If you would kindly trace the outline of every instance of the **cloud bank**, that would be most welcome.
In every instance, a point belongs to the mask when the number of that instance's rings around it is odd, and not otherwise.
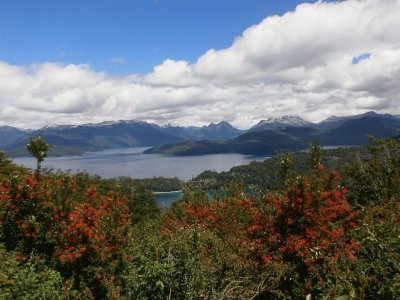
[[[50,124],[77,124],[110,120],[129,119],[144,120],[161,124],[199,125],[225,120],[245,129],[262,119],[294,113],[310,121],[319,121],[331,115],[345,115],[361,113],[371,110],[400,114],[400,15],[400,2],[396,0],[349,0],[338,2],[321,2],[299,5],[295,10],[284,15],[267,17],[259,24],[250,27],[234,40],[230,47],[222,50],[210,49],[193,63],[168,59],[147,74],[134,74],[127,76],[112,76],[104,72],[95,72],[87,65],[64,65],[52,63],[34,64],[30,66],[16,66],[0,61],[0,125],[10,125],[25,128],[35,128]]]

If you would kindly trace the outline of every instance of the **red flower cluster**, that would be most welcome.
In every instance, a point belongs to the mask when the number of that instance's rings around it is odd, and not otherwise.
[[[193,226],[213,232],[218,237],[228,246],[230,250],[236,253],[243,261],[247,261],[249,255],[255,248],[254,243],[246,239],[246,232],[247,226],[251,223],[251,219],[254,212],[254,202],[250,199],[228,199],[224,201],[217,201],[202,203],[186,203],[182,205],[183,214],[168,214],[164,216],[164,225],[161,232],[169,236],[174,235],[176,231]]]
[[[298,178],[282,192],[276,195],[269,194],[262,205],[257,205],[250,199],[230,199],[221,202],[197,203],[188,203],[183,205],[184,214],[174,219],[168,215],[164,228],[171,231],[195,224],[199,227],[204,227],[214,232],[234,249],[237,253],[241,253],[243,260],[251,259],[259,263],[261,268],[272,261],[280,262],[285,261],[291,264],[297,264],[299,270],[305,270],[301,276],[306,280],[308,286],[319,284],[324,280],[324,274],[331,272],[332,267],[346,261],[355,259],[355,254],[359,249],[358,243],[351,238],[352,229],[357,226],[357,218],[358,212],[354,212],[346,200],[347,190],[339,185],[339,172],[334,172],[323,174],[321,167],[317,172],[302,178]]]
[[[297,180],[288,189],[278,196],[270,194],[266,201],[266,207],[271,210],[271,214],[264,214],[258,210],[253,216],[253,225],[247,229],[250,238],[256,241],[261,258],[265,261],[265,256],[274,254],[275,259],[286,259],[304,264],[309,273],[303,275],[313,277],[317,277],[321,280],[326,267],[338,262],[339,259],[355,259],[354,253],[360,249],[358,243],[351,239],[351,230],[357,225],[356,220],[357,212],[353,212],[346,199],[347,190],[338,185],[340,175],[336,172],[328,174],[316,174]]]
[[[56,248],[56,256],[63,262],[74,262],[82,257],[88,252],[98,255],[101,260],[111,259],[114,251],[123,240],[123,236],[130,222],[130,212],[126,205],[126,198],[115,198],[110,194],[104,196],[96,193],[96,187],[92,184],[85,193],[87,201],[76,205],[72,211],[67,214],[61,212],[58,217],[60,230],[60,240],[63,242]]]
[[[30,176],[16,176],[5,178],[0,178],[0,225],[3,243],[7,247],[16,251],[20,257],[27,257],[34,252],[54,263],[57,268],[70,270],[76,267],[83,268],[106,263],[115,258],[118,248],[124,240],[124,236],[130,223],[130,211],[127,205],[127,199],[110,194],[102,195],[96,192],[96,187],[92,185],[83,193],[78,192],[77,185],[71,177],[65,176],[41,177],[39,181],[36,175]]]

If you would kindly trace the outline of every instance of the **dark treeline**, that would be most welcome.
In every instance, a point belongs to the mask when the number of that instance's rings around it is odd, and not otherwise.
[[[281,157],[289,153],[287,152],[279,152],[277,155],[263,161],[254,161],[249,164],[231,168],[230,171],[224,172],[206,171],[194,178],[194,182],[199,186],[205,189],[212,190],[228,190],[231,183],[241,183],[247,190],[251,194],[255,194],[260,193],[265,194],[271,191],[275,191],[279,189],[280,174],[279,171],[279,164]],[[356,147],[352,147],[322,150],[322,162],[327,169],[337,169],[341,171],[345,170],[346,166],[353,162],[355,158],[365,159],[370,155],[367,146],[360,146]],[[309,166],[309,156],[308,152],[298,152],[294,153],[290,153],[292,164],[291,165],[291,172],[298,174],[305,174]]]

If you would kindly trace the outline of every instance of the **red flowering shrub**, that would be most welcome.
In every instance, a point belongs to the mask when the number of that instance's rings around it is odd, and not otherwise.
[[[257,244],[254,240],[247,238],[247,228],[252,222],[252,217],[256,210],[255,205],[251,199],[237,199],[233,198],[222,201],[193,201],[182,202],[164,216],[161,228],[161,239],[166,245],[166,251],[169,256],[168,263],[176,264],[179,268],[174,271],[171,276],[177,281],[178,288],[188,293],[176,298],[188,298],[190,288],[183,283],[186,278],[194,277],[197,285],[193,292],[197,296],[193,298],[204,298],[208,295],[213,299],[231,299],[238,295],[246,299],[255,298],[258,294],[275,300],[280,293],[277,288],[282,278],[289,275],[289,266],[276,261],[269,262],[268,267],[253,254],[256,250]]]
[[[312,174],[303,178],[297,178],[280,194],[276,196],[271,194],[266,198],[265,210],[257,210],[253,216],[253,225],[248,228],[249,237],[257,242],[258,246],[257,254],[266,262],[277,259],[287,261],[297,266],[297,271],[303,280],[306,291],[317,288],[323,288],[327,278],[334,279],[342,267],[355,259],[355,254],[359,249],[359,245],[352,237],[352,230],[357,224],[357,218],[358,212],[354,212],[346,200],[347,190],[339,185],[339,175],[336,171],[322,175],[321,168]],[[294,290],[293,283],[285,283],[289,285],[289,290]]]
[[[353,229],[357,226],[358,212],[353,211],[346,199],[347,190],[339,185],[339,175],[336,171],[324,173],[322,165],[317,167],[310,175],[296,178],[287,184],[284,191],[276,195],[269,194],[261,207],[249,199],[230,199],[223,201],[193,203],[189,202],[182,204],[182,211],[164,219],[164,232],[172,234],[180,228],[185,228],[195,224],[199,228],[205,228],[213,232],[226,244],[228,249],[238,255],[243,263],[250,265],[257,263],[260,269],[270,268],[271,263],[289,264],[294,267],[293,273],[287,280],[283,279],[281,289],[292,296],[303,294],[320,289],[326,290],[326,280],[337,280],[338,274],[344,271],[355,258],[355,254],[359,249],[359,244],[352,239]]]
[[[86,258],[93,258],[93,255],[102,261],[112,258],[117,246],[122,243],[125,232],[130,221],[130,217],[129,210],[126,206],[126,198],[115,198],[111,194],[103,195],[96,194],[95,186],[91,185],[85,193],[87,201],[76,205],[72,211],[67,214],[63,212],[58,213],[55,218],[60,229],[60,237],[61,245],[56,248],[56,255],[61,262],[68,262],[73,263],[89,253],[90,255]]]
[[[66,278],[74,275],[77,283],[83,290],[84,285],[95,286],[103,283],[99,279],[97,283],[86,283],[83,274],[87,274],[92,282],[96,272],[102,279],[107,273],[104,268],[117,258],[119,249],[124,241],[124,236],[130,223],[130,212],[126,204],[126,198],[117,197],[110,193],[103,195],[97,194],[95,186],[91,186],[82,194],[76,188],[76,183],[70,177],[64,176],[54,177],[34,176],[16,176],[8,178],[0,178],[0,219],[1,241],[8,250],[14,250],[26,256],[33,252],[45,259],[57,269]],[[101,267],[99,272],[97,267]]]
[[[231,250],[236,252],[246,259],[249,249],[253,247],[248,240],[244,245],[244,239],[246,235],[246,230],[252,219],[255,207],[252,199],[227,199],[223,201],[203,202],[187,202],[182,204],[180,213],[168,214],[163,217],[164,225],[162,230],[165,235],[172,236],[178,229],[194,226],[200,228],[204,228],[213,232],[230,247]]]

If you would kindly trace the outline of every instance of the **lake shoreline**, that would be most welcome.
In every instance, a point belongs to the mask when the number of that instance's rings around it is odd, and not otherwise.
[[[173,190],[175,191],[160,192],[153,192],[153,194],[158,195],[166,194],[175,193],[182,193],[182,190]]]

